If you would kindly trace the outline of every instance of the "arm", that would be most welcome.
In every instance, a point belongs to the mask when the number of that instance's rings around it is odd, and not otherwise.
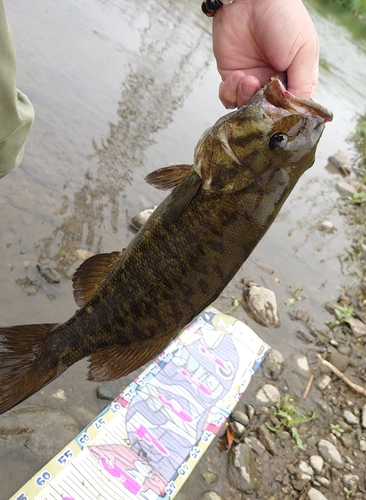
[[[34,112],[33,107],[28,98],[16,88],[16,58],[14,45],[11,32],[7,20],[3,0],[0,0],[0,179],[17,167],[22,160],[24,149],[24,144],[27,138],[34,119]]]

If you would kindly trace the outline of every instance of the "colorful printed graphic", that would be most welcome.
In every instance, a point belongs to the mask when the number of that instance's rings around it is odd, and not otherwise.
[[[177,337],[155,361],[148,366],[104,411],[37,475],[26,484],[11,500],[50,499],[54,500],[115,499],[169,500],[173,499],[232,411],[248,384],[252,375],[263,360],[269,348],[250,328],[241,322],[209,307]]]

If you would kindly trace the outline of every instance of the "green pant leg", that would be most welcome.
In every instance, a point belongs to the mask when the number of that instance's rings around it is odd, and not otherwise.
[[[11,32],[7,21],[4,4],[3,0],[0,0],[0,179],[17,167],[22,159],[24,151],[24,145],[32,125],[34,118],[34,112],[32,104],[26,96],[16,88],[16,57],[14,44]]]

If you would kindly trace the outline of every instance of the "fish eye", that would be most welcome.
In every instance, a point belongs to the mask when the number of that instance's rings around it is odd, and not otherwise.
[[[284,149],[287,144],[288,140],[288,136],[283,133],[279,132],[272,135],[269,141],[269,147],[271,150]]]

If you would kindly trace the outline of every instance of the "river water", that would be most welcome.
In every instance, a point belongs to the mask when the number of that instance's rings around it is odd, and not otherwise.
[[[203,16],[197,1],[87,0],[40,1],[29,3],[12,0],[6,6],[16,42],[18,57],[18,85],[32,100],[37,116],[21,167],[0,182],[0,284],[0,325],[66,321],[75,311],[70,278],[85,254],[121,250],[134,235],[129,226],[129,217],[162,200],[165,194],[148,186],[142,179],[152,170],[170,164],[191,162],[195,145],[202,132],[226,112],[217,97],[219,80],[211,49],[210,20]],[[276,291],[283,326],[276,330],[267,329],[252,322],[241,309],[235,312],[237,316],[246,320],[264,340],[287,356],[301,349],[285,302],[296,288],[302,287],[303,305],[321,325],[328,316],[322,305],[338,296],[342,285],[353,279],[352,270],[342,258],[346,245],[344,224],[335,206],[338,195],[333,185],[340,177],[331,176],[325,169],[327,158],[339,149],[348,150],[347,136],[353,129],[356,114],[366,109],[366,30],[323,1],[308,4],[321,40],[321,79],[314,99],[334,111],[334,121],[328,125],[319,146],[315,165],[303,177],[270,230],[217,303],[221,311],[229,308],[232,296],[240,297],[239,279],[246,276]],[[86,381],[86,361],[81,361],[23,405],[42,405],[63,410],[84,426],[106,405],[95,397],[95,384]],[[43,465],[36,458],[22,458],[21,450],[10,462],[0,442],[0,500],[6,499]],[[50,264],[64,279],[57,285],[47,284],[37,273],[36,264]],[[320,233],[315,227],[316,222],[330,219],[338,230],[332,235]],[[190,481],[185,488],[187,498],[197,498],[204,487]],[[116,393],[128,379],[106,384]],[[66,392],[66,403],[52,396],[60,387]],[[275,269],[275,275],[269,275],[258,266],[263,263]]]

